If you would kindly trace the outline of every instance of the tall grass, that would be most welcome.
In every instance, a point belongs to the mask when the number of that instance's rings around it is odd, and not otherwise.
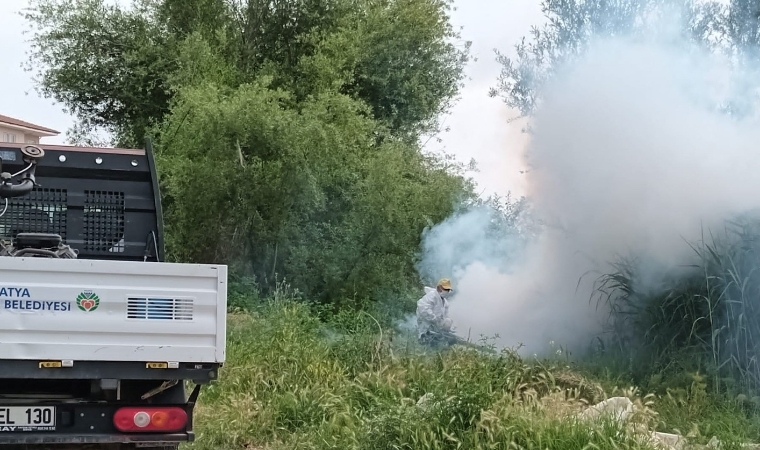
[[[740,394],[760,403],[760,365],[758,359],[760,347],[760,220],[753,217],[743,217],[726,223],[719,235],[707,231],[699,242],[687,244],[693,249],[694,259],[689,265],[675,268],[654,268],[646,258],[623,258],[614,265],[614,271],[599,278],[596,292],[597,300],[605,302],[611,313],[610,324],[612,351],[625,357],[639,380],[654,373],[696,371],[708,374],[711,387],[716,392],[722,391],[734,395]]]
[[[220,375],[220,381],[204,389],[198,401],[196,421],[197,441],[186,448],[197,449],[365,449],[370,450],[411,449],[587,449],[650,448],[621,423],[607,421],[591,424],[578,420],[575,414],[589,404],[606,397],[602,387],[562,361],[526,362],[508,349],[495,356],[464,348],[432,353],[416,346],[416,342],[386,328],[365,313],[342,312],[326,320],[303,301],[294,301],[286,289],[279,289],[273,299],[246,302],[250,310],[229,314],[228,361]],[[675,417],[687,417],[688,421],[677,425],[715,432],[721,439],[752,434],[755,429],[738,414],[726,416],[734,418],[717,427],[703,420],[704,412],[716,410],[699,403],[699,390],[684,397],[660,398],[664,410]],[[670,431],[666,424],[655,422],[651,424]],[[613,384],[606,391],[613,395]],[[691,416],[681,411],[690,408]]]

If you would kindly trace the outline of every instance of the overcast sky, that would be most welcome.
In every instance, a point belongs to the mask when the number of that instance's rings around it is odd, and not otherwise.
[[[463,39],[472,41],[472,52],[478,61],[471,62],[467,69],[468,80],[458,103],[445,123],[452,129],[443,136],[444,142],[440,144],[432,142],[428,145],[431,150],[441,149],[454,154],[462,161],[477,160],[481,173],[476,178],[481,188],[488,192],[506,193],[506,188],[521,194],[519,150],[521,137],[517,128],[504,123],[510,114],[500,100],[488,98],[488,90],[495,85],[500,66],[495,62],[494,47],[509,53],[520,37],[526,34],[531,26],[541,22],[539,0],[458,0],[452,19],[456,27],[462,26]],[[64,143],[66,130],[72,125],[72,118],[63,111],[63,107],[37,95],[33,87],[32,75],[22,69],[21,65],[26,59],[27,48],[24,19],[17,14],[27,3],[21,0],[0,0],[0,53],[3,59],[4,70],[0,72],[0,86],[4,87],[0,108],[0,113],[59,130],[61,135],[42,141],[49,143]],[[125,4],[129,1],[119,0]]]
[[[463,39],[472,41],[472,54],[477,60],[470,63],[467,69],[468,78],[460,99],[444,123],[452,129],[443,135],[444,143],[427,145],[432,148],[437,145],[465,162],[474,157],[481,172],[475,178],[484,193],[498,193],[505,196],[508,189],[519,196],[525,193],[524,177],[520,173],[523,168],[520,155],[526,139],[520,133],[519,124],[507,124],[506,119],[514,117],[514,112],[508,110],[501,99],[488,97],[489,88],[495,87],[501,66],[495,61],[494,49],[498,48],[503,53],[513,55],[513,48],[520,38],[528,34],[531,27],[542,23],[540,0],[456,0],[456,10],[451,17],[455,25],[464,27],[461,32]]]

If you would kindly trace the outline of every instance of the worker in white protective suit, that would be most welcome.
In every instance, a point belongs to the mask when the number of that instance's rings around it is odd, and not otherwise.
[[[452,332],[452,321],[448,316],[449,305],[447,299],[451,295],[452,291],[451,280],[444,278],[437,283],[436,289],[425,287],[425,295],[417,301],[417,314],[418,336],[421,343],[430,343],[438,337],[440,332]]]

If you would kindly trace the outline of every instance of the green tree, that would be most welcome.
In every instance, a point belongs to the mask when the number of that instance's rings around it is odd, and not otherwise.
[[[755,112],[760,98],[756,93],[760,74],[760,3],[756,0],[731,0],[725,5],[721,4],[716,6],[718,10],[717,30],[716,34],[719,38],[719,48],[732,60],[736,67],[737,79],[740,83],[737,90],[738,94],[729,99],[724,106],[727,112],[737,117],[747,117]]]
[[[176,45],[160,28],[151,3],[136,3],[132,9],[124,10],[100,0],[34,0],[25,14],[26,19],[34,28],[27,68],[35,73],[39,90],[42,94],[63,104],[79,120],[78,129],[87,133],[101,127],[113,134],[116,141],[123,145],[139,145],[143,142],[144,130],[166,113],[171,95],[165,79],[174,68],[172,55]]]
[[[353,69],[353,76],[342,90],[370,104],[376,117],[382,120],[392,130],[408,134],[414,137],[421,133],[434,131],[437,127],[437,119],[448,110],[461,85],[463,64],[467,61],[470,43],[461,41],[448,20],[447,14],[451,0],[378,0],[372,2],[367,14],[356,22],[360,37]]]
[[[571,62],[584,52],[593,38],[619,36],[646,37],[648,28],[654,19],[666,11],[677,11],[682,14],[681,33],[696,42],[707,44],[720,27],[722,7],[716,2],[700,3],[688,0],[542,0],[541,6],[545,19],[545,25],[533,27],[530,38],[524,36],[515,47],[516,58],[509,57],[497,50],[497,60],[503,65],[496,88],[491,91],[491,96],[501,96],[509,107],[518,110],[522,116],[529,116],[540,103],[543,85],[559,71],[563,65]]]
[[[373,115],[395,132],[415,139],[419,133],[435,130],[437,116],[446,111],[461,82],[469,44],[461,42],[447,19],[451,0],[245,0],[135,0],[130,8],[120,8],[102,0],[32,0],[25,16],[33,30],[28,68],[36,73],[41,93],[67,106],[78,118],[84,131],[101,126],[114,134],[119,145],[142,145],[146,128],[162,120],[178,87],[168,85],[167,79],[180,70],[176,58],[179,46],[195,32],[237,73],[230,81],[234,85],[271,75],[273,86],[293,92],[297,102],[326,88],[344,93],[370,104]]]
[[[120,143],[135,145],[145,136],[153,136],[161,181],[169,253],[172,260],[231,263],[237,272],[251,276],[266,290],[283,277],[312,298],[335,303],[398,298],[417,281],[413,262],[423,228],[448,216],[457,203],[473,197],[473,189],[462,168],[441,158],[422,155],[417,141],[421,134],[433,130],[457,91],[467,53],[448,22],[449,0],[189,0],[142,0],[126,11],[106,5],[103,0],[33,0],[35,7],[27,16],[36,27],[32,60],[37,64],[42,90],[71,107],[83,123],[105,126],[115,131]],[[95,37],[106,40],[92,52],[87,44]],[[146,90],[144,86],[160,86],[161,96]],[[124,73],[118,84],[112,81],[113,73]]]
[[[760,42],[760,3],[756,0],[730,0],[727,6],[721,9],[723,20],[720,22],[722,26],[721,29],[722,34],[728,47],[738,53],[748,52],[757,58],[758,45]]]
[[[375,138],[384,129],[366,115],[369,107],[341,93],[326,94],[300,103],[298,109],[285,107],[294,100],[288,92],[273,89],[267,79],[228,90],[206,84],[184,90],[162,127],[159,159],[168,207],[166,217],[173,259],[188,261],[238,261],[266,287],[274,284],[276,275],[283,276],[310,296],[325,299],[354,298],[362,300],[374,297],[375,292],[401,290],[414,282],[413,258],[424,226],[446,218],[456,203],[473,192],[462,173],[455,176],[437,160],[423,157],[414,147],[389,137],[379,144]]]

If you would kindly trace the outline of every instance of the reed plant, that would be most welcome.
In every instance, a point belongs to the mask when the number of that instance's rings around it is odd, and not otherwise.
[[[594,296],[610,313],[606,350],[628,362],[631,371],[639,382],[655,374],[690,371],[708,374],[710,387],[715,392],[757,400],[760,389],[760,367],[758,359],[760,348],[760,220],[755,216],[744,216],[727,222],[719,232],[705,230],[700,241],[684,243],[691,247],[693,257],[678,267],[656,266],[652,260],[640,255],[622,258],[613,264],[613,270],[598,279]]]

